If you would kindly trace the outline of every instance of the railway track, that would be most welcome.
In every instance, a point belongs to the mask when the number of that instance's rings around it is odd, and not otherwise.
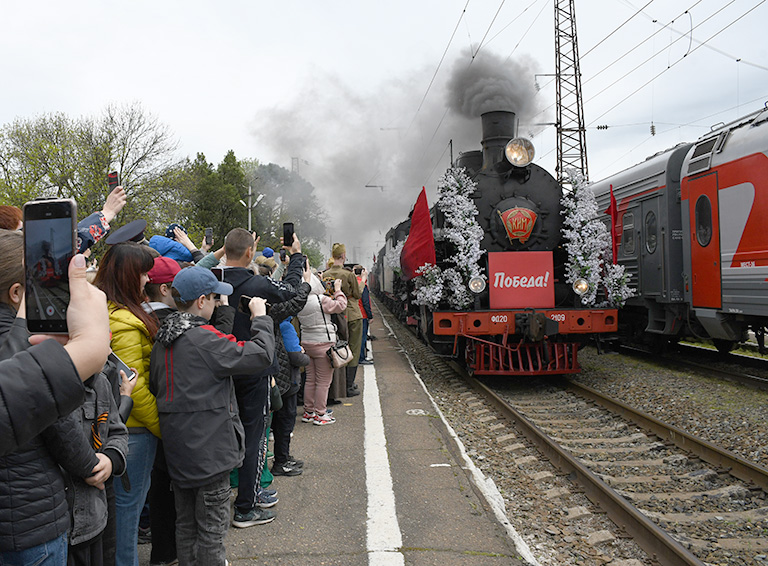
[[[680,369],[691,370],[709,376],[737,383],[761,390],[768,391],[768,361],[762,358],[756,358],[732,353],[724,354],[713,350],[692,345],[678,344],[673,352],[660,354],[646,350],[622,346],[620,351],[626,354],[653,360]]]
[[[755,554],[768,553],[768,504],[765,491],[768,487],[768,471],[739,457],[611,399],[594,390],[569,382],[547,391],[507,396],[466,375],[458,366],[454,366],[475,391],[481,394],[506,418],[512,421],[551,462],[583,487],[588,498],[597,505],[643,549],[661,565],[752,564]]]

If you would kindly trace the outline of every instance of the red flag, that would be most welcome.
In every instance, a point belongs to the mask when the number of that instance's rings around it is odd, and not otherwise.
[[[618,239],[617,222],[618,218],[617,209],[617,203],[613,191],[613,187],[611,183],[610,188],[610,205],[605,211],[605,213],[610,215],[611,219],[612,254],[613,258],[613,264],[617,264],[618,244]]]
[[[423,187],[412,212],[411,223],[408,237],[401,253],[400,261],[404,276],[408,281],[416,276],[416,270],[427,263],[436,264],[435,245],[429,208],[427,202],[426,191]]]

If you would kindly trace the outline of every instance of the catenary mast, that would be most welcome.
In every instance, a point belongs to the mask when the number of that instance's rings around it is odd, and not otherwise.
[[[574,4],[576,0],[554,0],[555,10],[555,41],[557,136],[557,155],[556,178],[562,184],[567,182],[566,168],[574,168],[582,172],[584,179],[588,178],[586,146],[586,132],[584,122],[584,117]]]

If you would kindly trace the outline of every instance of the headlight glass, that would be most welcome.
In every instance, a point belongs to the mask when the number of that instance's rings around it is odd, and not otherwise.
[[[471,292],[475,294],[478,294],[484,291],[486,287],[486,283],[485,278],[480,276],[476,276],[471,278],[468,284],[468,287]]]
[[[505,155],[508,161],[513,165],[519,167],[525,167],[533,161],[535,154],[535,149],[531,141],[525,138],[514,138],[508,142],[505,148]]]
[[[572,287],[575,293],[579,295],[583,295],[587,292],[589,288],[589,284],[584,278],[579,278],[573,282]]]

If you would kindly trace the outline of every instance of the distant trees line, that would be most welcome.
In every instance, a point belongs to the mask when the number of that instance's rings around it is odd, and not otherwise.
[[[21,206],[24,202],[39,197],[72,197],[77,201],[81,218],[101,208],[108,190],[106,176],[109,171],[117,170],[128,195],[128,204],[112,223],[115,228],[140,217],[148,221],[147,235],[163,234],[169,222],[176,222],[186,227],[193,241],[200,243],[206,226],[212,226],[217,247],[222,244],[226,232],[233,227],[247,227],[248,211],[239,201],[247,201],[249,185],[254,195],[265,195],[252,212],[253,229],[260,233],[262,246],[278,247],[284,221],[292,221],[314,266],[322,260],[320,245],[324,241],[326,214],[316,197],[315,188],[300,176],[274,164],[262,164],[256,159],[238,160],[231,149],[216,167],[201,152],[192,160],[177,156],[178,143],[168,127],[136,103],[121,106],[110,105],[97,117],[72,118],[62,113],[47,114],[30,118],[20,118],[0,128],[0,203]]]

